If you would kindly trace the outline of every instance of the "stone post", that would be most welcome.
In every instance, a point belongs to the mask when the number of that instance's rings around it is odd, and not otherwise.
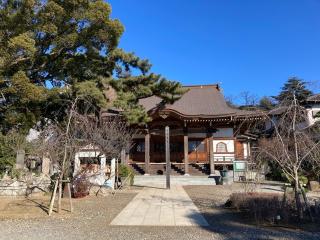
[[[16,168],[19,169],[23,169],[25,166],[25,151],[23,150],[18,150],[16,154]]]
[[[125,149],[122,149],[121,152],[120,156],[121,154],[121,164],[125,164],[126,162],[126,153]]]
[[[74,164],[74,169],[73,176],[75,176],[80,170],[80,162],[79,153],[78,151],[75,155]]]

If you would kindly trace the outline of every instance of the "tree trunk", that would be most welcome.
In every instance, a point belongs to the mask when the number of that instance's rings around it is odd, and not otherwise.
[[[70,187],[71,184],[69,180],[70,179],[67,179],[68,181],[67,185],[69,198],[70,210],[70,212],[73,212],[72,195],[71,190],[71,185]]]
[[[308,202],[306,194],[304,190],[303,186],[300,185],[301,192],[304,200],[305,206],[309,214],[310,220],[313,222],[314,221],[310,207],[309,202]]]
[[[287,186],[285,186],[284,193],[282,201],[282,209],[284,209],[286,205],[287,201],[287,194],[288,190]]]
[[[296,206],[298,214],[298,217],[300,221],[303,217],[303,213],[301,203],[299,183],[299,180],[297,172],[295,173],[294,186],[295,198]]]
[[[59,179],[58,189],[59,187],[58,194],[58,207],[57,212],[60,213],[61,211],[61,205],[62,191],[62,179]]]

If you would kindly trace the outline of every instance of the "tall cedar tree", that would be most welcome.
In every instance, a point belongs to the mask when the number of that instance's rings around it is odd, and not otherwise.
[[[101,0],[8,0],[0,2],[0,88],[1,94],[0,121],[2,132],[14,127],[19,127],[26,130],[43,118],[63,118],[65,114],[64,103],[79,97],[85,97],[99,109],[113,107],[120,108],[131,123],[147,122],[148,118],[144,110],[138,103],[139,99],[154,95],[161,97],[164,102],[172,102],[179,98],[183,92],[179,83],[167,80],[159,75],[150,73],[151,64],[146,60],[141,59],[132,53],[127,53],[118,47],[119,40],[125,29],[118,20],[110,18],[111,8],[109,4]],[[111,91],[105,91],[106,87],[116,91],[116,101]]]
[[[282,88],[281,92],[276,96],[273,98],[276,100],[280,103],[291,103],[293,100],[293,96],[296,96],[297,101],[301,104],[305,102],[308,97],[312,95],[311,91],[307,89],[306,84],[308,84],[301,79],[294,77],[293,78],[289,78]]]

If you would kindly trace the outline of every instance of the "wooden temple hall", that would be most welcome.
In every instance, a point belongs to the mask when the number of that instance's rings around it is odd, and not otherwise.
[[[253,112],[236,109],[228,106],[221,92],[219,85],[201,85],[197,86],[186,86],[187,91],[181,98],[171,105],[161,106],[161,99],[155,96],[147,98],[141,100],[140,103],[146,110],[152,119],[144,128],[139,128],[139,134],[135,135],[133,141],[133,145],[127,158],[130,165],[140,174],[165,174],[165,168],[166,164],[165,155],[165,126],[169,127],[170,150],[171,174],[199,175],[208,174],[214,174],[214,170],[228,169],[232,169],[234,160],[246,160],[250,155],[250,144],[254,137],[248,131],[248,121],[253,121],[260,117]]]

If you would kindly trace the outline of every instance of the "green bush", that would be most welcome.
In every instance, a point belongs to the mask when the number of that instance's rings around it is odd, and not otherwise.
[[[0,178],[2,178],[6,171],[7,172],[8,172],[10,175],[13,170],[16,159],[16,155],[14,150],[13,150],[8,142],[6,135],[0,134]]]
[[[302,185],[307,185],[308,183],[308,178],[307,177],[302,175],[303,176],[299,176],[299,179],[300,183],[304,184]]]
[[[308,184],[308,178],[307,177],[303,175],[299,175],[299,180],[300,184],[302,184],[304,186]],[[294,186],[294,180],[291,178],[289,178],[288,180],[292,186],[293,184]]]
[[[23,170],[21,169],[17,169],[13,167],[10,172],[10,177],[13,179],[18,179],[18,180],[22,177],[23,173]]]
[[[26,140],[25,135],[24,135],[14,130],[9,132],[5,135],[1,133],[0,134],[0,178],[2,178],[6,171],[10,176],[11,176],[15,178],[19,177],[19,174],[14,168],[16,160],[16,155],[17,151],[23,149],[27,151],[31,151],[31,144],[27,143]]]
[[[277,181],[286,182],[288,181],[286,177],[281,170],[278,165],[272,162],[268,162],[268,165],[270,169],[270,172],[266,174],[266,178],[269,180]]]
[[[120,164],[119,167],[119,177],[126,178],[129,176],[129,184],[132,185],[133,185],[134,181],[134,173],[133,169],[126,165],[122,164]]]
[[[15,162],[15,158],[13,157],[6,157],[0,156],[0,179],[4,176],[5,172],[9,173],[10,175],[13,170]]]

